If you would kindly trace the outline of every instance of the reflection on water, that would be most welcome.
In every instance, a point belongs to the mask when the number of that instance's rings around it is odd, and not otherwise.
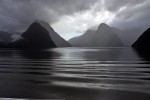
[[[56,49],[52,49],[41,51],[32,51],[10,50],[0,50],[0,97],[13,98],[44,98],[72,100],[150,100],[150,69],[149,58],[145,59],[143,55],[142,57],[130,48],[58,48]]]

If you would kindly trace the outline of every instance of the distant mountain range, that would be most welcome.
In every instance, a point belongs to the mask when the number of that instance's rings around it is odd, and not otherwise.
[[[72,46],[79,47],[131,47],[131,46],[144,31],[145,29],[138,28],[127,30],[121,30],[119,29],[114,27],[110,27],[110,26],[104,23],[103,23],[101,24],[100,24],[97,30],[87,30],[83,35],[76,37],[73,38],[69,40],[69,42]]]
[[[118,28],[111,27],[104,23],[100,24],[97,30],[87,30],[83,35],[70,39],[68,42],[61,37],[61,36],[57,34],[54,30],[48,23],[40,21],[34,21],[25,32],[20,35],[16,33],[14,34],[2,31],[0,31],[0,48],[10,48],[29,49],[27,48],[34,49],[54,48],[57,47],[72,47],[70,46],[77,47],[117,47],[130,46],[132,45],[127,45],[128,43],[131,44],[135,41],[136,41],[132,46],[134,48],[150,48],[150,28],[141,35],[137,41],[135,40],[139,37],[138,36],[142,33],[142,31],[138,29],[125,31],[117,29]],[[136,35],[134,36],[132,35],[136,33]]]
[[[124,46],[121,40],[117,34],[115,29],[111,27],[106,24],[102,23],[103,24],[100,24],[97,30],[98,31],[89,30],[84,34],[81,36],[76,37],[69,40],[69,42],[72,46],[79,47],[120,47]]]

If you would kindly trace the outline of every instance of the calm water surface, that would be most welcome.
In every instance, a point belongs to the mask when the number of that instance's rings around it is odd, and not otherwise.
[[[49,49],[42,51],[34,51],[12,50],[0,50],[0,98],[24,98],[45,99],[76,100],[150,100],[150,60],[145,56],[139,54],[130,48],[58,48],[54,49]]]

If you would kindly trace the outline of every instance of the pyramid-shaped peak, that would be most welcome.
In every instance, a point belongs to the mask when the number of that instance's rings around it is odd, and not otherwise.
[[[36,20],[33,22],[42,23],[47,23],[47,22],[40,20]]]
[[[109,26],[105,23],[101,23],[100,25]]]
[[[108,27],[110,26],[105,23],[102,23],[98,26],[101,27]]]
[[[98,29],[103,28],[110,28],[110,26],[105,23],[102,23],[100,24]]]
[[[44,21],[39,20],[35,20],[35,23],[44,24],[48,24],[49,26],[49,23]]]
[[[54,30],[50,25],[49,23],[44,21],[36,20],[35,22],[39,23],[41,26],[48,30],[54,31]]]
[[[100,33],[100,32],[103,33],[109,32],[109,34],[111,30],[112,30],[110,26],[104,23],[101,23],[98,28],[97,32]]]

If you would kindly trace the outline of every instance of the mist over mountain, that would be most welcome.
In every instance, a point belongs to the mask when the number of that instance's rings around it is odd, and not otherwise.
[[[150,27],[150,0],[0,0],[0,100],[26,100],[30,99],[33,100],[75,100],[150,100],[150,28],[146,31],[147,27]]]
[[[27,30],[20,36],[21,38],[15,41],[14,41],[7,43],[6,44],[3,40],[0,44],[0,47],[7,48],[34,48],[32,49],[37,48],[35,49],[42,48],[46,48],[63,47],[67,47],[71,46],[70,44],[58,35],[48,23],[40,21],[35,21],[35,22],[31,24]]]
[[[3,31],[0,31],[0,42],[8,43],[11,42],[15,41],[19,39],[21,39],[21,37],[19,33],[11,33]]]
[[[103,24],[100,24],[98,29],[97,30],[97,31],[88,30],[86,33],[81,36],[77,37],[74,38],[69,40],[69,42],[73,45],[71,46],[75,46],[79,47],[77,46],[81,47],[79,46],[84,47],[122,47],[123,45],[122,41],[120,39],[116,33],[115,33],[114,29],[107,25],[108,24],[101,23]]]
[[[1,31],[0,32],[0,41],[7,42],[11,42],[12,40],[11,35],[12,37],[12,34],[7,32]]]
[[[98,29],[94,35],[92,39],[92,42],[93,46],[100,47],[98,46],[102,47],[106,47],[104,46],[109,47],[119,47],[123,46],[123,44],[119,37],[117,35],[112,29],[111,27],[103,23],[101,24],[100,25]]]
[[[127,30],[121,30],[117,28],[113,27],[111,27],[112,29],[118,36],[122,41],[125,47],[131,47],[131,46],[138,38],[146,29],[144,28],[138,28]]]
[[[91,46],[92,35],[93,36],[96,31],[92,30],[88,30],[81,36],[75,37],[73,38],[68,41],[72,46],[77,47],[75,46],[84,47],[86,46],[89,47]],[[82,41],[82,42],[81,43],[81,41]]]
[[[71,45],[74,47],[120,47],[125,46],[129,47],[136,41],[143,31],[145,29],[137,28],[139,29],[125,30],[121,30],[119,29],[114,27],[110,27],[109,25],[103,23],[98,26],[97,30],[92,30],[90,29],[86,31],[83,35],[70,39],[68,42],[62,38],[59,34],[57,34],[51,26],[47,23],[43,21],[38,21],[38,20],[33,23],[30,26],[25,32],[21,34],[17,33],[10,33],[2,31],[0,31],[0,47],[17,48],[42,48],[61,47],[70,47]]]

